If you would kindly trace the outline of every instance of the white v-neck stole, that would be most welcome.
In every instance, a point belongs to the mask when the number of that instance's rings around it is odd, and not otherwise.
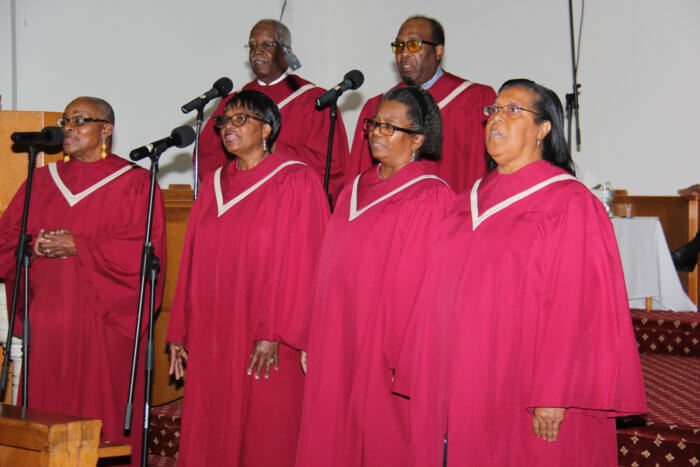
[[[448,185],[446,182],[437,176],[433,175],[423,175],[415,178],[400,186],[370,203],[359,211],[357,208],[357,189],[359,181],[361,175],[358,175],[355,179],[353,183],[350,205],[350,211],[348,220],[352,221],[359,216],[372,207],[400,192],[420,181],[427,179],[436,179]]]
[[[227,211],[239,202],[245,198],[269,180],[276,174],[285,167],[290,165],[297,164],[306,165],[305,163],[292,160],[281,164],[266,176],[237,196],[225,203],[223,201],[223,194],[221,186],[221,173],[223,166],[217,169],[214,176],[214,185],[215,195],[217,203],[218,217],[220,217]]]
[[[480,216],[478,212],[478,188],[482,179],[476,181],[470,193],[470,202],[472,221],[472,229],[475,230],[486,219],[504,209],[553,183],[566,180],[577,180],[577,178],[568,174],[561,174],[563,175],[554,176],[500,202],[488,209]]]
[[[51,176],[58,189],[71,207],[73,206],[86,197],[120,176],[135,166],[131,165],[128,165],[120,169],[77,194],[73,194],[64,183],[58,174],[56,162],[48,163],[48,169]]]
[[[446,106],[453,100],[461,94],[466,89],[473,84],[473,82],[466,80],[457,87],[438,103],[439,109],[443,109]]]

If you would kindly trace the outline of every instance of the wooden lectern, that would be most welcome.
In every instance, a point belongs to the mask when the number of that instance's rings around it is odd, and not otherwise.
[[[86,419],[71,415],[59,414],[30,408],[26,409],[14,405],[0,404],[0,465],[20,467],[28,466],[56,467],[95,466],[99,458],[130,455],[132,448],[128,445],[113,445],[109,443],[100,444],[101,421],[96,419]]]
[[[22,183],[27,177],[27,157],[26,152],[14,152],[12,147],[17,148],[11,140],[11,133],[21,131],[39,131],[48,126],[56,126],[58,118],[63,114],[59,112],[29,111],[0,111],[0,214],[6,210],[10,201]],[[62,159],[63,155],[59,146],[54,153],[39,152],[37,156],[37,168],[52,162]]]

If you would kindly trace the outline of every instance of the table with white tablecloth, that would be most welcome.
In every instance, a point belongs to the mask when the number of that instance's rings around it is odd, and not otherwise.
[[[684,291],[678,275],[675,269],[667,242],[659,219],[655,217],[642,217],[628,218],[616,217],[611,219],[613,224],[622,262],[629,300],[630,308],[646,308],[647,297],[651,299],[651,308],[658,310],[687,311],[697,311],[697,307]]]

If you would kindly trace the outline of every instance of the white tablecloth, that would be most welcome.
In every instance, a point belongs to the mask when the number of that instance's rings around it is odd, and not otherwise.
[[[612,219],[621,257],[626,284],[630,308],[646,308],[646,297],[652,297],[652,308],[657,310],[688,311],[697,311],[697,307],[683,290],[681,283],[672,261],[671,254],[658,218],[654,217],[616,218]]]

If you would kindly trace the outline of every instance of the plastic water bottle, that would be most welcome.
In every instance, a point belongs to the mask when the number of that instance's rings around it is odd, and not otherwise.
[[[605,207],[607,213],[609,217],[613,217],[613,203],[614,193],[611,182],[605,181],[603,188],[603,203]]]

